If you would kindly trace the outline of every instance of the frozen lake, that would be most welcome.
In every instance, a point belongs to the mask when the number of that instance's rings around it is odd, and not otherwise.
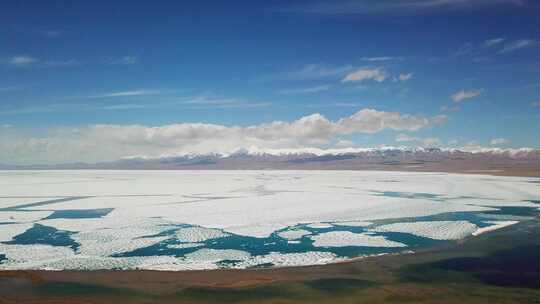
[[[435,173],[364,171],[0,171],[0,269],[138,269],[177,270],[307,265],[328,263],[354,257],[407,251],[485,233],[526,219],[540,208],[540,179],[531,178]]]

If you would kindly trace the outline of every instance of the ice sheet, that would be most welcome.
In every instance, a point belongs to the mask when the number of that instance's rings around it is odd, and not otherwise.
[[[25,211],[0,211],[0,223],[5,222],[22,223],[27,222],[31,222],[39,220],[47,217],[54,212],[48,211],[31,211],[33,212]]]
[[[0,222],[25,223],[21,226],[0,226],[0,241],[8,241],[26,230],[33,222],[74,233],[70,236],[81,245],[76,253],[65,247],[50,248],[33,245],[0,245],[9,251],[9,261],[1,266],[17,264],[17,255],[25,255],[28,250],[44,248],[44,257],[32,251],[21,265],[40,267],[62,267],[62,259],[71,268],[88,262],[90,268],[106,265],[124,265],[129,268],[147,267],[153,269],[200,269],[219,267],[216,263],[185,258],[165,257],[133,257],[111,258],[112,255],[142,248],[175,238],[175,232],[181,225],[196,226],[177,230],[176,237],[186,245],[176,244],[167,246],[189,246],[230,234],[250,237],[265,238],[278,231],[280,236],[292,241],[306,234],[282,230],[304,224],[310,229],[341,230],[327,232],[316,236],[316,244],[343,246],[365,244],[387,244],[392,241],[374,235],[341,231],[366,226],[378,220],[394,219],[400,223],[374,228],[383,231],[397,231],[444,240],[463,238],[478,230],[472,223],[460,221],[432,222],[410,222],[413,218],[451,212],[491,211],[500,206],[538,207],[529,200],[538,200],[540,196],[537,184],[521,178],[434,173],[364,171],[82,171],[0,171],[0,209],[69,197],[83,198],[30,206],[18,211],[0,211]],[[263,256],[253,256],[243,261],[244,265],[255,265],[261,261],[282,265],[327,262],[337,257],[327,252],[313,252],[306,248],[306,252],[290,253],[277,252]],[[114,208],[103,218],[67,219],[43,219],[56,210],[80,210]],[[424,195],[391,196],[391,193],[404,193]],[[56,260],[49,253],[59,254]],[[401,218],[407,218],[407,222],[399,222]],[[240,250],[240,247],[222,250]]]
[[[5,242],[10,241],[16,236],[23,233],[27,230],[31,228],[32,228],[33,224],[31,223],[18,223],[16,224],[4,224],[0,225],[0,242]]]

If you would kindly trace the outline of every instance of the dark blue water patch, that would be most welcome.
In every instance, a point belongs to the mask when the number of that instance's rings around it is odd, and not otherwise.
[[[100,218],[105,216],[115,209],[113,208],[106,208],[102,209],[96,209],[74,210],[58,210],[46,218],[44,219],[79,219],[96,218]]]
[[[0,264],[4,263],[2,262],[8,259],[7,258],[5,254],[1,254],[0,252]]]
[[[472,274],[486,284],[509,287],[526,287],[536,289],[540,288],[540,261],[538,258],[540,255],[540,245],[528,245],[512,248],[514,249],[498,251],[487,256],[483,257],[464,257],[452,258],[432,263],[428,265],[429,267]]]
[[[92,196],[76,196],[74,197],[65,197],[56,199],[48,200],[37,202],[13,206],[5,208],[0,208],[0,211],[24,211],[23,209],[37,207],[39,207],[51,204],[69,201],[78,200],[86,198],[90,198]]]
[[[71,238],[71,235],[76,233],[73,232],[58,230],[55,228],[43,225],[38,224],[34,224],[34,226],[23,233],[16,236],[10,241],[3,243],[7,244],[28,245],[42,244],[54,246],[66,246],[76,250],[80,245]]]
[[[377,196],[394,197],[400,198],[417,199],[426,199],[438,201],[442,201],[442,200],[438,194],[427,193],[417,192],[419,193],[413,192],[407,192],[385,191],[369,191],[374,194],[373,195]]]

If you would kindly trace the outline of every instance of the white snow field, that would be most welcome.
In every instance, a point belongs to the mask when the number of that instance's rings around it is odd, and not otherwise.
[[[0,171],[0,269],[143,269],[166,270],[211,269],[222,267],[242,268],[260,265],[289,266],[327,263],[363,255],[362,247],[376,248],[376,253],[398,252],[409,247],[406,239],[398,239],[391,233],[398,232],[434,240],[455,240],[502,228],[516,222],[485,221],[486,217],[504,218],[500,207],[540,207],[534,200],[540,200],[539,179],[530,178],[456,174],[370,171],[113,171],[74,170],[70,171]],[[483,213],[484,220],[474,221],[436,219],[437,215],[453,212]]]

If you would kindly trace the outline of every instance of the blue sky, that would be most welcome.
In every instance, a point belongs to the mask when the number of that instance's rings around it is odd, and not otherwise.
[[[523,0],[490,0],[316,1],[162,1],[155,3],[140,1],[91,2],[87,1],[6,1],[0,4],[0,137],[0,163],[52,163],[74,161],[103,161],[136,154],[154,156],[186,152],[210,152],[224,146],[216,137],[230,142],[227,149],[257,146],[262,148],[416,146],[463,147],[539,147],[538,124],[540,120],[540,3]],[[301,117],[311,117],[316,123],[306,126]],[[80,153],[89,147],[101,151]],[[100,147],[115,142],[109,150]]]

